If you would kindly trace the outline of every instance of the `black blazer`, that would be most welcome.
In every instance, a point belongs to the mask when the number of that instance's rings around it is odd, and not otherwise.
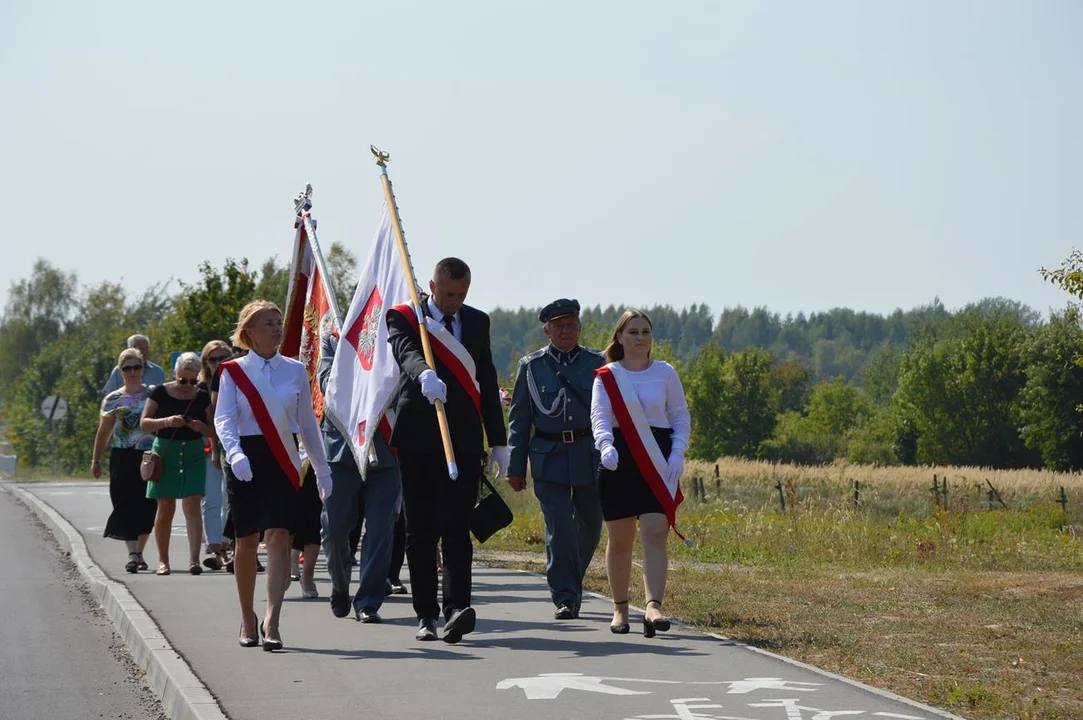
[[[467,392],[447,367],[436,358],[436,372],[447,386],[447,400],[445,406],[453,447],[456,454],[480,456],[484,452],[483,429],[490,447],[508,445],[496,371],[491,355],[490,322],[488,314],[465,305],[459,311],[461,326],[461,342],[473,359],[476,366],[481,399],[481,418]],[[402,372],[391,403],[396,412],[396,419],[390,444],[397,449],[443,455],[443,449],[435,409],[422,394],[417,379],[428,366],[425,362],[420,337],[405,317],[392,308],[386,315],[392,353]],[[423,307],[428,315],[428,304],[423,300]]]

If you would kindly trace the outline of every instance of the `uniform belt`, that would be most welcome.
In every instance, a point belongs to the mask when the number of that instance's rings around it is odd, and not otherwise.
[[[566,444],[570,444],[587,437],[592,436],[592,428],[578,428],[576,429],[564,430],[558,433],[548,432],[536,429],[534,433],[537,437],[548,440],[560,441]]]

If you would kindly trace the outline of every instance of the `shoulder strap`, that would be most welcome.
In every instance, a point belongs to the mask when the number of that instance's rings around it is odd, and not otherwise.
[[[581,391],[569,382],[566,377],[562,374],[556,361],[546,351],[545,356],[546,360],[550,365],[554,373],[557,378],[571,395],[581,404],[585,407],[589,409],[591,405],[590,400],[583,397]]]
[[[174,428],[174,432],[167,442],[162,454],[167,454],[171,445],[176,438],[177,433],[184,428]],[[198,388],[196,394],[189,402],[184,411],[181,413],[182,417],[186,414],[193,404],[198,394]],[[163,385],[163,390],[168,396],[168,392]]]

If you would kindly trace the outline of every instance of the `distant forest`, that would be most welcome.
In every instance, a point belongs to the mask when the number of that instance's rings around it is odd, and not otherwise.
[[[957,313],[949,312],[936,298],[932,303],[908,311],[896,310],[888,316],[842,308],[821,313],[780,315],[765,308],[725,308],[717,318],[705,303],[678,310],[668,305],[642,308],[652,319],[656,339],[668,342],[675,357],[683,361],[691,361],[707,343],[712,342],[731,354],[751,347],[769,350],[777,360],[796,360],[812,373],[815,380],[843,377],[847,382],[862,386],[861,371],[868,359],[879,349],[892,346],[902,351],[916,338],[934,336],[959,313],[984,313],[995,310],[1016,316],[1022,325],[1032,327],[1041,323],[1041,314],[1023,304],[1001,298],[990,298],[971,305]],[[494,361],[502,376],[513,377],[518,358],[544,344],[536,307],[513,310],[497,309],[491,312]],[[603,342],[626,307],[584,308],[582,315],[586,340]]]

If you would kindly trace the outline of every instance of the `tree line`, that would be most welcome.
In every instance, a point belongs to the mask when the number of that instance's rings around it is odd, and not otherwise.
[[[683,378],[693,417],[692,457],[709,460],[725,455],[812,464],[843,460],[860,463],[973,465],[1004,468],[1044,466],[1056,470],[1083,469],[1083,363],[1083,326],[1077,306],[1070,305],[1044,320],[1037,311],[1010,300],[995,297],[951,312],[939,302],[885,316],[846,309],[784,316],[763,309],[726,308],[716,317],[704,303],[679,310],[666,306],[644,308],[653,319],[658,356],[674,363]],[[53,451],[64,469],[79,470],[87,464],[98,411],[99,391],[128,335],[138,332],[150,335],[156,362],[166,366],[171,350],[198,350],[210,339],[228,339],[241,306],[259,296],[284,306],[289,269],[272,257],[256,269],[245,260],[227,259],[220,268],[204,262],[195,283],[159,284],[135,295],[111,280],[83,288],[75,275],[39,260],[29,277],[12,284],[0,323],[0,385],[11,441],[22,461],[32,465],[47,464]],[[544,343],[535,308],[491,311],[494,360],[510,385],[517,359]],[[336,242],[326,257],[342,309],[347,307],[357,275],[356,257]],[[602,348],[624,307],[584,307],[584,344]],[[1077,298],[1083,298],[1083,262],[1075,252],[1062,267],[1042,274]],[[70,409],[53,442],[39,404],[50,393],[67,398]]]

